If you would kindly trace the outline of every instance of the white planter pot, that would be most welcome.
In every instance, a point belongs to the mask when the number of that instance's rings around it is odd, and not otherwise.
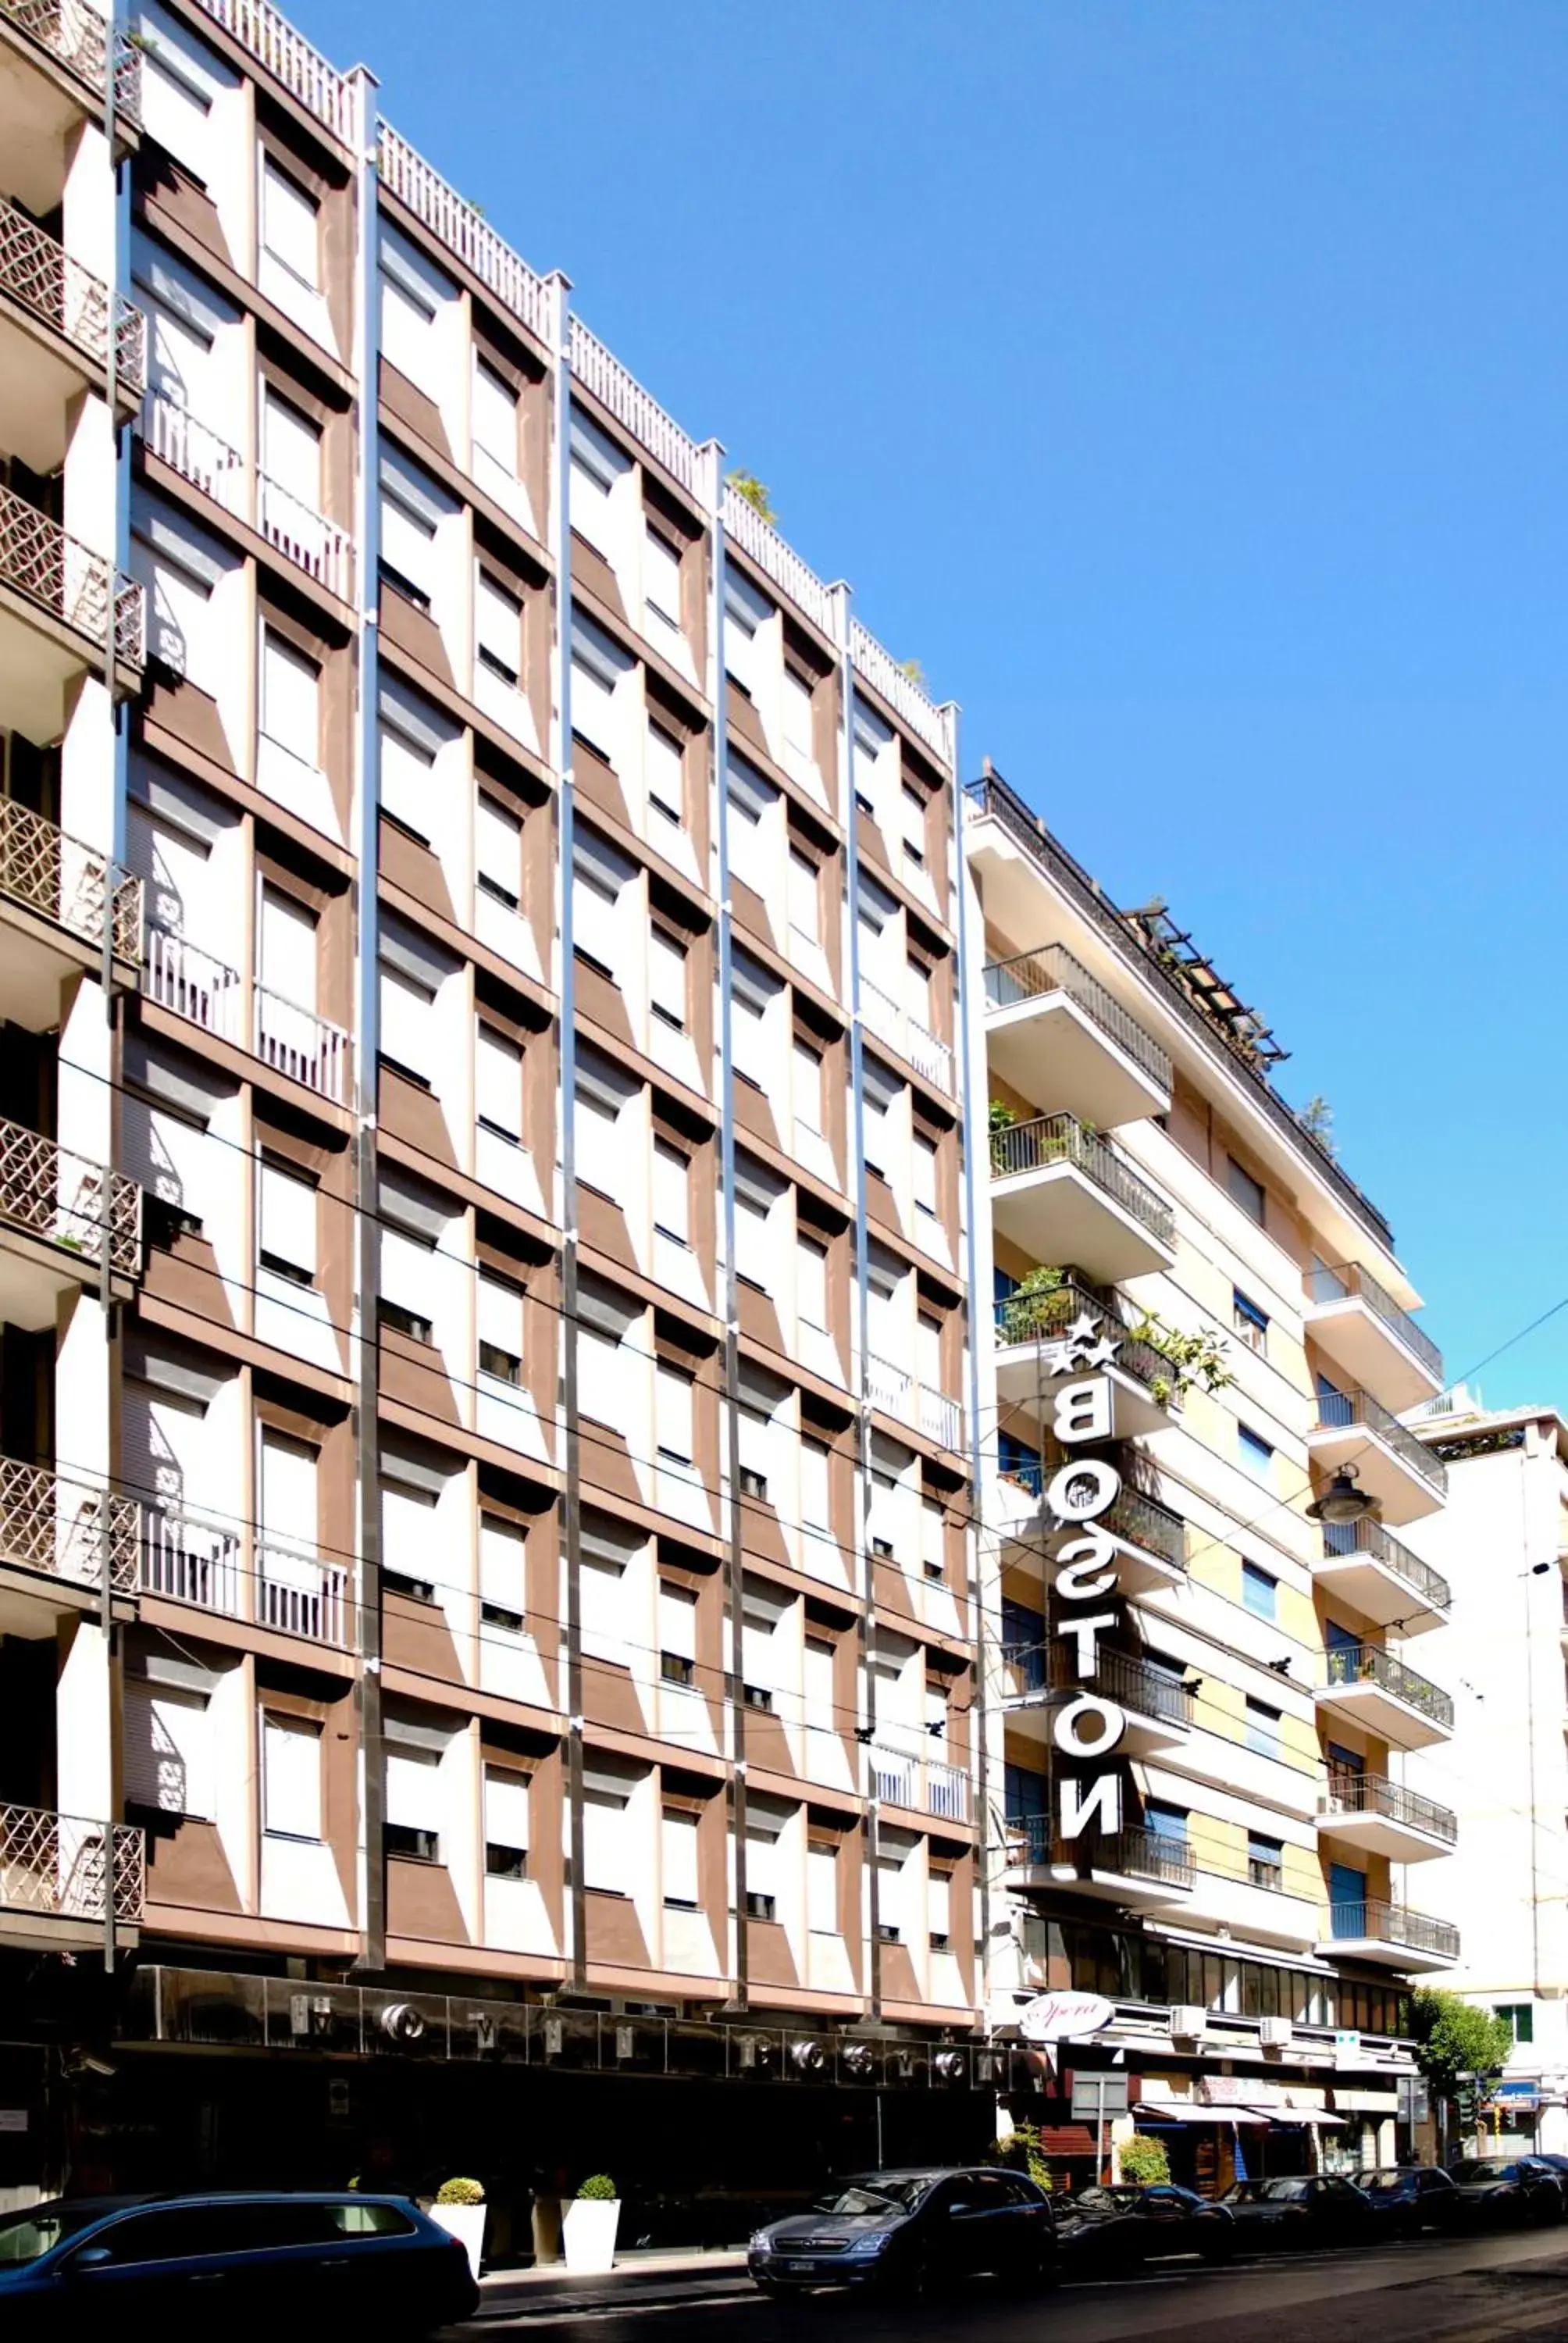
[[[467,2252],[472,2274],[477,2280],[479,2274],[485,2235],[487,2207],[483,2203],[474,2206],[431,2204],[430,2217],[462,2243]]]
[[[619,2199],[606,2200],[574,2198],[565,2208],[563,2226],[566,2261],[568,2269],[588,2274],[604,2274],[613,2268],[620,2208]]]

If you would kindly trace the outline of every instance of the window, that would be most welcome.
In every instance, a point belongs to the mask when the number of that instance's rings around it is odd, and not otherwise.
[[[1144,1825],[1149,1833],[1157,1838],[1185,1845],[1189,1837],[1189,1811],[1171,1804],[1149,1798],[1144,1805]]]
[[[264,158],[261,188],[261,243],[263,250],[307,287],[318,290],[320,275],[319,210],[317,199],[293,180],[268,156]]]
[[[310,910],[269,883],[264,883],[261,896],[259,930],[259,981],[265,990],[283,1001],[314,1012],[317,997],[317,920]]]
[[[799,1480],[802,1526],[810,1534],[821,1537],[831,1537],[830,1467],[830,1449],[826,1443],[803,1435],[799,1443]]]
[[[316,1842],[322,1838],[321,1729],[310,1719],[267,1712],[263,1718],[263,1826],[266,1835]]]
[[[380,338],[382,354],[388,363],[411,381],[421,382],[431,369],[431,331],[443,298],[443,284],[402,240],[382,226],[379,249]]]
[[[1494,2015],[1508,2023],[1512,2029],[1515,2046],[1532,2044],[1533,2039],[1533,2007],[1531,2002],[1494,2006]]]
[[[901,811],[903,819],[903,852],[906,862],[912,868],[923,872],[925,865],[926,804],[923,795],[906,781],[901,787]]]
[[[585,1886],[591,1890],[622,1896],[627,1893],[626,1882],[643,1869],[638,1851],[634,1847],[630,1825],[630,1779],[594,1766],[585,1768],[583,1812]]]
[[[529,1778],[527,1774],[487,1764],[483,1785],[486,1871],[488,1877],[519,1879],[527,1877],[529,1808]]]
[[[1226,1188],[1232,1201],[1260,1227],[1265,1226],[1266,1201],[1264,1187],[1232,1157],[1227,1156]]]
[[[1266,1353],[1269,1316],[1239,1289],[1233,1289],[1232,1320],[1234,1329],[1247,1347],[1260,1354]]]
[[[472,434],[476,457],[485,456],[509,482],[517,478],[518,458],[518,397],[516,391],[481,357],[476,357],[473,387]]]
[[[693,1812],[665,1805],[661,1815],[661,1861],[663,1901],[666,1909],[694,1911],[699,1908],[699,1815]]]
[[[643,572],[645,604],[649,618],[678,635],[681,631],[680,559],[678,552],[657,529],[646,528]]]
[[[1272,1445],[1261,1435],[1241,1422],[1237,1425],[1238,1454],[1241,1464],[1251,1476],[1265,1483],[1271,1483],[1274,1451]]]
[[[819,941],[819,866],[811,858],[791,846],[789,858],[789,916],[791,930],[799,940],[813,946]]]
[[[432,1749],[393,1742],[387,1749],[385,1763],[385,1852],[432,1863],[440,1862],[441,1799],[438,1755]]]
[[[518,817],[508,807],[481,792],[477,797],[476,832],[477,886],[480,892],[515,913],[519,910],[522,883],[522,824]]]
[[[799,778],[814,768],[816,760],[814,745],[812,696],[809,686],[793,671],[787,669],[784,679],[783,703],[783,761],[787,769]]]
[[[513,691],[519,688],[521,664],[522,608],[520,598],[482,568],[476,577],[476,651],[477,665]]]
[[[658,1631],[659,1643],[661,1680],[668,1684],[690,1687],[694,1682],[697,1650],[697,1594],[671,1581],[660,1580],[658,1592]]]
[[[630,461],[615,443],[574,408],[570,421],[570,459],[569,500],[571,527],[608,559],[614,553],[614,490],[630,470]]]
[[[262,414],[262,468],[265,478],[314,514],[319,509],[322,498],[321,474],[321,427],[278,395],[269,387],[266,387]]]
[[[929,1941],[932,1951],[948,1951],[950,1946],[952,1874],[948,1870],[933,1867],[929,1874],[927,1908]]]
[[[774,615],[772,605],[733,569],[726,569],[724,610],[724,649],[727,675],[749,697],[755,697],[758,679],[759,630]]]
[[[808,1043],[797,1041],[793,1047],[793,1118],[797,1133],[820,1138],[822,1131],[822,1056],[820,1051]]]
[[[386,1225],[381,1237],[380,1292],[377,1298],[377,1321],[427,1344],[433,1341],[435,1246],[431,1241]]]
[[[318,768],[320,750],[319,702],[320,669],[317,662],[269,628],[263,628],[260,689],[260,729],[269,741],[313,769]]]
[[[754,1805],[749,1805],[745,1842],[747,1885],[746,1911],[749,1917],[765,1920],[775,1919],[780,1883],[780,1824]]]
[[[436,994],[412,978],[382,963],[379,970],[379,1057],[428,1089],[430,1085],[430,1071],[436,1061]]]
[[[937,1182],[938,1151],[934,1141],[917,1131],[914,1137],[913,1152],[913,1192],[916,1210],[934,1221],[938,1216]]]
[[[839,1844],[836,1839],[817,1838],[809,1841],[807,1854],[808,1927],[811,1933],[828,1935],[839,1933]]]
[[[1280,1731],[1282,1713],[1279,1709],[1248,1696],[1245,1701],[1245,1745],[1251,1753],[1276,1759],[1281,1755]]]
[[[161,1682],[126,1684],[125,1701],[125,1794],[128,1803],[159,1812],[211,1820],[216,1810],[211,1725],[206,1692]]]
[[[523,1053],[520,1044],[497,1029],[482,1022],[477,1026],[476,1057],[476,1114],[478,1127],[518,1146],[521,1143],[523,1129]]]
[[[649,984],[650,1011],[655,1020],[674,1031],[686,1031],[688,947],[668,930],[654,925],[649,931]]]
[[[1283,1844],[1277,1839],[1250,1829],[1248,1839],[1248,1875],[1251,1885],[1279,1891],[1283,1885]]]
[[[656,1363],[655,1391],[656,1448],[660,1463],[679,1468],[684,1473],[689,1473],[693,1453],[693,1374],[661,1359]]]
[[[523,1385],[524,1290],[509,1280],[481,1270],[478,1280],[477,1298],[477,1323],[479,1372],[519,1390]]]
[[[1278,1579],[1251,1561],[1242,1561],[1242,1599],[1244,1607],[1255,1615],[1271,1621],[1277,1616]]]
[[[654,1225],[658,1233],[684,1247],[689,1243],[690,1159],[680,1150],[662,1139],[655,1139],[653,1158],[652,1199]]]
[[[637,878],[636,868],[598,833],[580,827],[574,836],[572,895],[573,948],[577,955],[613,981],[618,981],[619,961],[625,940],[625,925],[617,916],[624,892]]]
[[[727,766],[728,851],[730,872],[760,894],[768,893],[769,883],[769,852],[776,853],[775,825],[769,818],[780,794],[766,778],[739,759],[731,757]]]
[[[382,719],[378,734],[381,809],[422,842],[429,843],[435,803],[434,778],[435,750],[425,740],[413,739],[402,728],[388,721],[384,689]]]
[[[521,1525],[500,1516],[482,1512],[479,1518],[478,1571],[482,1624],[518,1634],[524,1632],[527,1611],[527,1537]]]
[[[797,1238],[797,1307],[800,1326],[820,1332],[828,1331],[828,1245],[814,1237],[802,1233]]]
[[[618,1200],[626,1168],[619,1141],[621,1113],[640,1092],[639,1087],[598,1053],[584,1044],[578,1056],[573,1128],[576,1176],[612,1200]]]
[[[684,820],[684,753],[682,741],[650,719],[648,724],[645,761],[645,778],[648,806],[668,822],[679,828]]]
[[[312,1182],[264,1158],[259,1170],[258,1257],[261,1267],[302,1287],[314,1285],[317,1264],[317,1188]]]
[[[381,1574],[384,1586],[419,1602],[434,1603],[436,1590],[430,1574],[437,1545],[437,1499],[433,1489],[407,1484],[397,1473],[397,1459],[389,1453],[383,1457],[388,1470],[378,1483],[381,1536]]]

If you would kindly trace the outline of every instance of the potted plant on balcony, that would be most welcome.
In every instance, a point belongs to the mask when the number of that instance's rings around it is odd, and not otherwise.
[[[464,2245],[474,2278],[479,2276],[487,2219],[484,2186],[471,2177],[456,2177],[442,2182],[430,2208],[431,2217]]]
[[[1195,1382],[1207,1392],[1213,1394],[1231,1385],[1236,1379],[1227,1364],[1228,1347],[1223,1338],[1211,1327],[1187,1333],[1172,1328],[1155,1314],[1147,1314],[1128,1331],[1128,1339],[1143,1343],[1171,1366],[1171,1376],[1156,1375],[1151,1381],[1151,1394],[1160,1404],[1180,1405]]]
[[[598,2173],[586,2178],[564,2214],[563,2227],[566,2261],[569,2270],[602,2275],[613,2268],[620,2207],[615,2182],[608,2176]]]

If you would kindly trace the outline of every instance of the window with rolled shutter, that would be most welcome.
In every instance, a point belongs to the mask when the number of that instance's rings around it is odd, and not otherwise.
[[[477,664],[508,688],[515,690],[519,687],[522,656],[522,605],[518,597],[481,568],[476,573],[476,655]]]
[[[266,1426],[262,1433],[260,1454],[260,1516],[265,1538],[314,1548],[317,1534],[317,1450]]]
[[[313,769],[318,768],[320,756],[319,664],[270,629],[263,629],[259,706],[259,728],[268,739]]]
[[[420,839],[429,841],[436,806],[435,758],[431,750],[412,741],[383,719],[378,731],[380,801],[383,809]]]
[[[524,1297],[521,1289],[506,1280],[481,1272],[478,1280],[477,1312],[478,1365],[481,1373],[520,1388],[523,1379],[524,1335]]]
[[[390,1324],[418,1340],[429,1342],[433,1334],[436,1247],[387,1225],[381,1233],[379,1314],[382,1323]]]
[[[215,1810],[214,1755],[208,1698],[205,1693],[172,1685],[127,1683],[125,1693],[124,1763],[125,1794],[128,1804],[195,1819],[213,1820]]]
[[[263,1828],[267,1835],[317,1842],[322,1836],[321,1727],[310,1719],[267,1712],[263,1716]]]
[[[319,207],[316,199],[266,156],[263,161],[260,209],[262,249],[308,288],[318,289],[320,278]]]
[[[394,1745],[387,1748],[385,1762],[385,1821],[389,1852],[416,1855],[433,1862],[440,1861],[442,1811],[439,1759],[434,1751]]]
[[[690,1160],[684,1151],[661,1140],[655,1141],[652,1180],[652,1203],[654,1225],[658,1233],[682,1245],[689,1243]]]
[[[520,1145],[523,1131],[523,1051],[518,1042],[492,1026],[480,1022],[477,1030],[476,1063],[476,1108],[477,1123],[494,1135]]]
[[[436,996],[430,990],[383,962],[378,970],[379,1055],[429,1085],[437,1061]]]
[[[314,1011],[317,1001],[317,919],[308,908],[275,887],[264,883],[261,898],[260,935],[260,981],[267,990],[302,1009]]]
[[[646,606],[649,617],[663,623],[666,628],[678,635],[681,630],[680,563],[678,554],[658,532],[648,528],[645,534],[643,582]]]
[[[526,1875],[529,1832],[529,1778],[526,1774],[490,1765],[485,1765],[483,1791],[487,1874],[491,1876],[521,1878]]]
[[[699,1906],[699,1815],[691,1811],[666,1806],[661,1815],[661,1862],[664,1906],[679,1910],[696,1910]]]
[[[527,1537],[521,1525],[502,1517],[482,1513],[479,1521],[478,1550],[479,1590],[482,1613],[488,1624],[520,1629],[527,1616],[526,1576]]]
[[[477,800],[476,832],[477,882],[481,892],[512,911],[519,910],[522,888],[522,823],[518,817],[498,800],[481,792]]]
[[[787,769],[799,779],[816,766],[811,692],[804,682],[789,669],[784,677],[783,705],[783,761]]]
[[[301,1285],[314,1284],[317,1267],[317,1190],[312,1182],[264,1159],[259,1169],[258,1254],[261,1267]]]
[[[680,741],[650,719],[648,724],[645,762],[645,781],[649,805],[670,823],[679,826],[684,823],[684,791],[683,750]]]
[[[668,931],[655,925],[649,931],[648,958],[650,1007],[655,1020],[675,1031],[685,1031],[688,1019],[688,947]]]
[[[828,1247],[813,1237],[799,1235],[797,1240],[797,1306],[801,1325],[816,1331],[826,1331],[828,1321]]]
[[[690,1683],[694,1672],[697,1654],[697,1596],[693,1591],[668,1581],[660,1581],[658,1593],[658,1621],[662,1677],[666,1682]]]
[[[933,1949],[943,1950],[950,1948],[952,1922],[951,1914],[951,1896],[952,1876],[949,1871],[933,1868],[929,1876],[927,1897],[927,1919],[930,1944]]]
[[[628,1882],[644,1868],[631,1834],[630,1814],[635,1776],[614,1771],[600,1763],[585,1765],[583,1809],[585,1885],[591,1889],[625,1895]]]
[[[808,1927],[813,1933],[831,1935],[839,1934],[839,1842],[832,1839],[814,1839],[809,1842],[807,1856]]]
[[[519,457],[518,403],[517,392],[483,358],[476,356],[473,380],[472,435],[476,456],[483,453],[508,481],[517,479]]]
[[[413,1489],[397,1481],[384,1478],[379,1484],[382,1541],[381,1567],[383,1580],[397,1590],[428,1598],[434,1595],[435,1560],[437,1551],[436,1498],[432,1493]]]
[[[823,1061],[820,1051],[798,1041],[793,1046],[793,1120],[798,1131],[814,1137],[820,1136],[822,1130],[822,1079]]]

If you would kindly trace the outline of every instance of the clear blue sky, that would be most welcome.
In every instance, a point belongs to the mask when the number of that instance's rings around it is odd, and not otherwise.
[[[1281,1081],[1292,1100],[1328,1095],[1345,1166],[1387,1212],[1456,1375],[1568,1291],[1568,1070],[1563,1044],[1568,751],[1568,8],[1556,0],[802,0],[779,8],[721,0],[466,0],[443,11],[401,0],[291,0],[302,26],[341,65],[364,57],[381,74],[385,111],[538,267],[564,266],[584,317],[696,437],[715,433],[772,488],[788,536],[822,574],[850,578],[864,621],[963,707],[966,766],[988,753],[1121,900],[1161,895],[1293,1053]],[[1488,1401],[1568,1400],[1568,1313],[1483,1373]]]

